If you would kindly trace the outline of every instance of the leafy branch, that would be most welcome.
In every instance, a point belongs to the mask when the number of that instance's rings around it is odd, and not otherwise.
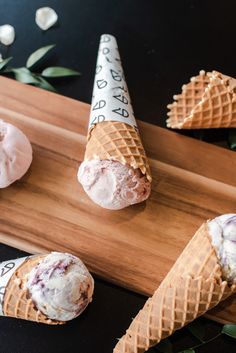
[[[192,347],[183,350],[178,353],[196,353],[196,349],[197,349],[215,340],[220,337],[220,336],[225,335],[234,339],[236,339],[236,325],[232,324],[228,324],[224,325],[219,333],[215,336],[207,340],[205,340],[205,332],[204,327],[198,322],[200,321],[194,321],[194,322],[187,326],[186,327],[189,331],[200,343]],[[173,353],[173,348],[172,344],[168,338],[159,343],[155,348],[156,352],[167,353]]]
[[[34,72],[33,70],[35,66],[39,63],[41,59],[45,57],[49,51],[53,49],[56,46],[54,45],[48,45],[38,49],[29,56],[26,62],[26,66],[15,68],[8,66],[9,62],[13,59],[10,57],[5,59],[0,62],[0,74],[9,74],[13,75],[16,80],[24,83],[29,84],[51,91],[57,91],[53,86],[47,79],[51,79],[55,78],[73,76],[80,76],[80,73],[77,71],[69,68],[58,66],[54,66],[45,68],[42,72]]]
[[[228,140],[229,146],[231,149],[236,151],[236,129],[230,129],[229,131]]]

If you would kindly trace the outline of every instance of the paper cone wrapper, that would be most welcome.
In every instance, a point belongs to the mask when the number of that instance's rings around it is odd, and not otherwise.
[[[113,36],[105,34],[101,36],[98,54],[94,84],[89,124],[88,139],[84,160],[88,161],[94,159],[104,160],[105,159],[117,161],[123,164],[127,164],[135,169],[139,168],[149,181],[151,181],[151,174],[146,154],[141,141],[133,111],[129,94],[122,67],[116,40]]]
[[[198,76],[191,78],[190,82],[182,87],[182,93],[174,96],[174,102],[166,107],[170,110],[168,113],[167,126],[171,128],[182,129],[220,128],[236,127],[236,79],[222,74],[216,71],[206,73],[203,69]]]
[[[222,277],[222,272],[221,267],[218,262],[217,256],[209,235],[207,223],[204,223],[196,233],[152,297],[148,299],[146,303],[132,322],[126,333],[118,342],[113,352],[116,353],[141,353],[146,351],[151,347],[157,344],[163,339],[169,336],[175,331],[186,325],[207,311],[212,308],[232,294],[236,292],[236,286],[228,284]]]
[[[44,255],[38,255],[4,262],[0,264],[0,280],[1,292],[0,315],[7,316],[42,323],[55,325],[56,324],[62,324],[63,322],[56,321],[50,319],[37,309],[32,300],[25,285],[29,274],[32,269],[46,256]]]

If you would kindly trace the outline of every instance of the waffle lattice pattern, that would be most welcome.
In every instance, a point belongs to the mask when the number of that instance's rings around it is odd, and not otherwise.
[[[223,75],[215,71],[207,73],[201,70],[198,76],[191,78],[191,82],[182,87],[182,93],[174,96],[174,102],[168,105],[169,112],[168,113],[167,126],[173,128],[182,128],[186,129],[199,128],[236,127],[236,93],[235,88],[236,84],[236,80],[228,76]]]
[[[119,341],[114,349],[114,353],[142,353],[158,343],[163,339],[167,337],[193,320],[215,306],[221,301],[225,299],[236,291],[235,286],[229,286],[221,277],[222,273],[214,250],[211,244],[205,223],[195,235],[152,297],[148,299],[144,307],[137,315],[124,335]]]
[[[136,169],[140,168],[142,174],[146,175],[148,180],[151,181],[151,175],[147,157],[145,152],[138,132],[132,127],[127,124],[119,122],[107,121],[96,124],[94,128],[91,130],[86,149],[85,156],[85,160],[99,159],[102,160],[108,159],[117,161],[123,164],[127,164]]]
[[[56,324],[61,323],[52,320],[48,318],[36,308],[32,300],[29,296],[28,292],[24,285],[26,280],[27,280],[27,276],[34,266],[36,266],[43,257],[44,256],[39,255],[39,256],[30,257],[18,268],[12,276],[7,286],[6,291],[4,296],[4,300],[3,309],[5,316],[8,316],[37,322],[49,324]]]

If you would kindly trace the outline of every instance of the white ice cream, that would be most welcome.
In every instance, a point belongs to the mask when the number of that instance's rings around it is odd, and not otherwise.
[[[221,265],[223,270],[223,275],[225,279],[231,283],[236,283],[236,214],[225,214],[214,219],[208,222],[209,233],[210,233],[212,239],[212,243],[215,248]]]
[[[124,165],[116,161],[104,160],[93,160],[89,161],[84,161],[80,166],[78,172],[78,179],[88,196],[97,204],[104,208],[115,210],[121,209],[133,204],[141,202],[148,198],[151,190],[151,184],[139,169],[134,170],[133,168],[127,165]]]
[[[54,320],[68,321],[80,315],[82,312],[92,300],[94,285],[93,279],[88,270],[80,259],[72,255],[64,253],[53,252],[48,255],[30,272],[26,286],[37,308],[48,317]]]
[[[0,188],[4,188],[8,186],[15,181],[21,178],[25,174],[29,167],[32,161],[32,148],[30,143],[27,137],[23,133],[23,132],[16,127],[10,124],[0,120]]]

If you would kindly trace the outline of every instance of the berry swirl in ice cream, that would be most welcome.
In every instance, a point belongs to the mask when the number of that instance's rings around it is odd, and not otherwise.
[[[222,267],[224,279],[231,283],[236,283],[236,214],[225,214],[214,219],[208,222],[209,233],[210,233],[212,240],[212,244],[215,248],[219,259],[219,261]]]
[[[46,256],[30,273],[27,281],[26,286],[33,301],[38,310],[39,310],[49,318],[54,320],[67,321],[79,316],[91,301],[94,287],[94,281],[88,270],[80,259],[72,255],[65,253],[52,252],[52,253]]]

